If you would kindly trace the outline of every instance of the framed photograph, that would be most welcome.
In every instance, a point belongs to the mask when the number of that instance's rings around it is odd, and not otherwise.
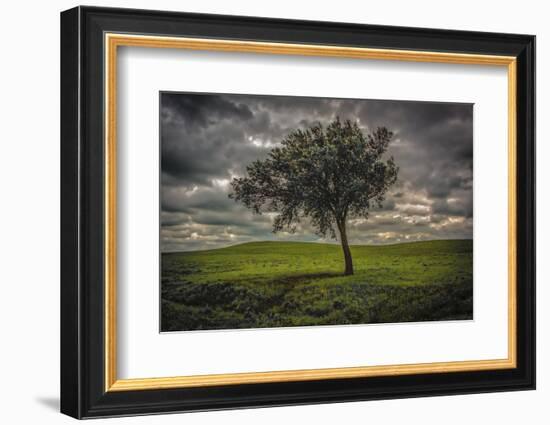
[[[535,36],[119,9],[79,7],[61,13],[61,259],[61,412],[80,418],[535,389],[535,162]]]

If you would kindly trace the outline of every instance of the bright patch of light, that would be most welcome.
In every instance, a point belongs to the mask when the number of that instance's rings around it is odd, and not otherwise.
[[[191,196],[198,191],[198,186],[194,185],[196,186],[191,187],[193,188],[189,190],[187,190],[184,192],[184,196],[188,197]]]
[[[229,179],[213,179],[212,182],[213,186],[221,188],[225,188],[229,185],[230,181]]]
[[[261,148],[270,149],[276,146],[278,144],[276,143],[271,142],[273,141],[267,140],[255,139],[251,137],[248,138],[248,139],[254,147]]]

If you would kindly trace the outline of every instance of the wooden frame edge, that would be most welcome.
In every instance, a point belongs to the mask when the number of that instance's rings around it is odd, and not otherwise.
[[[514,368],[517,367],[517,60],[515,59],[508,64],[508,356]]]
[[[313,369],[264,372],[221,374],[168,377],[163,378],[123,379],[115,380],[107,391],[113,392],[158,389],[168,389],[188,387],[197,387],[265,383],[276,382],[309,381],[328,379],[338,379],[409,375],[420,373],[439,373],[473,371],[508,369],[515,367],[515,363],[510,359],[501,360],[475,361],[442,362],[438,363],[407,364],[388,366],[377,366]]]

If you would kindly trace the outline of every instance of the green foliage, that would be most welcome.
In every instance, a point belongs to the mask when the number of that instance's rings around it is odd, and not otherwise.
[[[346,277],[339,273],[343,255],[339,246],[330,244],[270,242],[249,243],[215,250],[167,254],[162,255],[162,327],[163,331],[178,330],[225,329],[399,322],[462,319],[472,319],[472,240],[418,242],[383,246],[352,246],[351,250],[356,260],[356,273]]]

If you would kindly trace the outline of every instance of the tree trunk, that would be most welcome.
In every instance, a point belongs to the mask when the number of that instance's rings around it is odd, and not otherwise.
[[[345,262],[345,266],[344,275],[352,275],[354,274],[352,258],[350,249],[348,243],[346,231],[346,221],[344,220],[338,223],[338,227],[340,234],[340,238]]]

